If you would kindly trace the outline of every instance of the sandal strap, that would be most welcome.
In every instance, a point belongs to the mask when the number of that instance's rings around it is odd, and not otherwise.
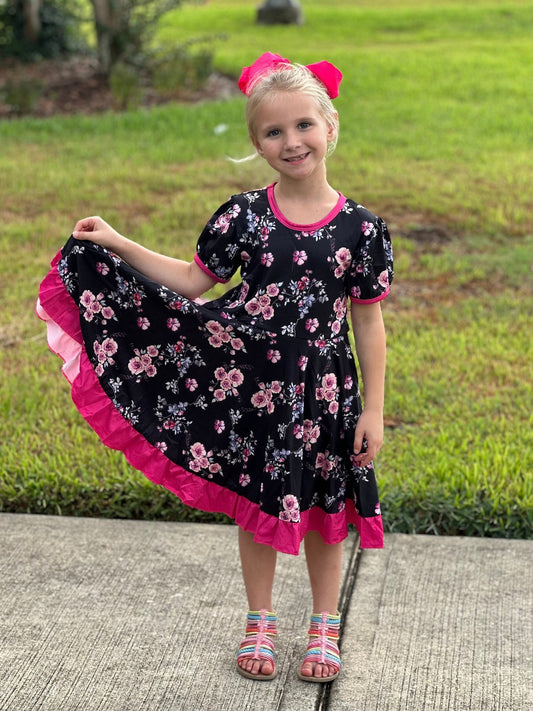
[[[336,670],[340,669],[341,664],[339,648],[337,642],[339,638],[340,624],[340,615],[330,615],[323,611],[322,613],[311,616],[311,621],[308,633],[310,637],[304,657],[304,661],[309,661],[333,666]]]
[[[247,616],[245,636],[240,645],[239,651],[237,655],[237,659],[244,658],[259,660],[268,660],[273,661],[274,655],[274,643],[271,638],[277,634],[277,615],[273,612],[263,609],[259,611],[249,611]]]

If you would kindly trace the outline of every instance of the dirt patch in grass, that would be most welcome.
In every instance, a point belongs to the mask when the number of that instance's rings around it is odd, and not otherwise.
[[[32,99],[24,115],[35,117],[47,117],[59,114],[94,114],[116,109],[116,104],[105,77],[100,73],[96,58],[82,55],[67,58],[51,59],[28,63],[12,60],[0,62],[0,118],[17,118],[22,113],[6,101],[5,90],[7,86],[18,86],[33,91]],[[144,82],[141,105],[147,107],[175,101],[192,102],[225,99],[238,94],[239,90],[235,79],[216,73],[211,76],[201,89],[184,89],[171,96],[158,93]]]

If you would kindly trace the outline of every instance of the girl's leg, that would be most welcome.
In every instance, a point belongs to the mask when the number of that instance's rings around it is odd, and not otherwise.
[[[273,611],[272,594],[277,555],[275,550],[268,546],[256,543],[253,539],[253,535],[239,528],[239,547],[242,571],[248,602],[249,610],[258,611],[262,609]],[[239,662],[240,667],[251,673],[268,675],[274,672],[273,664],[269,661],[245,660]]]
[[[337,614],[337,609],[342,569],[342,543],[330,545],[325,543],[319,533],[311,530],[305,537],[304,544],[307,564],[313,600],[313,614],[325,612],[333,615]],[[301,673],[305,676],[328,677],[335,672],[334,668],[326,664],[320,664],[312,662],[305,662],[301,668]]]

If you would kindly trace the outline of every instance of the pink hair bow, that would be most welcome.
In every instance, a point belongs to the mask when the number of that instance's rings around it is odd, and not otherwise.
[[[248,96],[254,84],[259,77],[267,74],[275,70],[277,66],[284,64],[291,64],[290,60],[283,58],[279,55],[268,52],[263,54],[249,67],[244,67],[238,82],[238,86],[243,93]],[[339,88],[342,78],[342,73],[331,63],[325,60],[305,66],[323,83],[326,88],[329,98],[333,99],[337,97],[339,93]]]

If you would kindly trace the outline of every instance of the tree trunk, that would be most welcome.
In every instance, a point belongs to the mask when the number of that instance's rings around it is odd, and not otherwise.
[[[126,30],[128,26],[130,8],[130,4],[129,0],[90,0],[93,6],[98,48],[98,56],[100,67],[103,73],[108,75],[113,65],[117,58],[117,48],[120,44],[120,34],[122,30]]]
[[[34,44],[38,43],[41,30],[40,9],[42,4],[42,0],[22,0],[22,4],[24,20],[24,36],[26,40]]]

